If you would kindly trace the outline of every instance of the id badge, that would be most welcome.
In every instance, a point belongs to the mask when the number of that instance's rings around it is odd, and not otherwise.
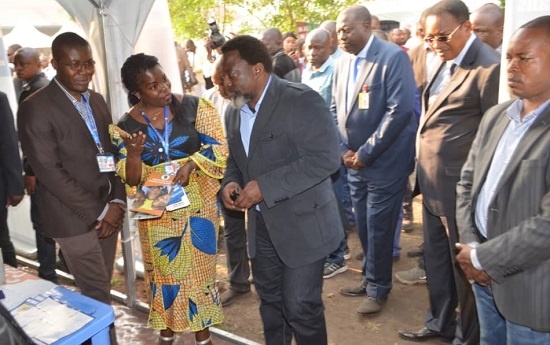
[[[359,109],[366,110],[370,109],[369,108],[369,98],[368,87],[367,85],[363,85],[362,91],[363,92],[359,93],[359,99],[358,101],[359,105]]]
[[[176,162],[171,162],[171,164],[169,164],[165,165],[164,170],[165,174],[171,175],[175,175],[179,169],[180,167],[180,165]]]
[[[110,153],[105,153],[101,154],[97,154],[96,157],[98,163],[99,171],[102,173],[114,172],[116,171],[114,155]]]

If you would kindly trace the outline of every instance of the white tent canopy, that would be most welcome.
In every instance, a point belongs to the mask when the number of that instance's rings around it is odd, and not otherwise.
[[[4,37],[4,44],[8,47],[13,44],[18,44],[24,47],[41,48],[47,48],[51,47],[52,37],[49,36],[41,32],[37,29],[30,23],[26,21],[19,23],[8,33]]]

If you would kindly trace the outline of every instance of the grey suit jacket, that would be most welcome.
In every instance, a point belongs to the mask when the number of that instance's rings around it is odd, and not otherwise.
[[[534,122],[521,140],[496,188],[494,197],[489,207],[486,241],[479,233],[475,225],[475,207],[480,190],[484,183],[497,145],[510,120],[506,114],[506,110],[512,101],[492,107],[484,117],[461,174],[461,178],[457,188],[457,222],[461,243],[482,242],[477,248],[477,255],[482,267],[493,280],[492,287],[496,304],[499,310],[507,320],[539,331],[550,332],[550,108],[548,107]]]
[[[499,65],[500,58],[494,50],[476,38],[468,50],[449,83],[441,92],[432,105],[428,108],[429,91],[434,77],[423,93],[423,113],[421,117],[418,133],[417,172],[417,182],[423,197],[423,202],[434,215],[452,217],[455,213],[456,197],[455,190],[459,177],[461,168],[465,161],[483,114],[492,106],[496,104],[498,99]]]
[[[250,180],[257,180],[264,199],[259,206],[273,245],[284,264],[293,268],[299,267],[321,259],[336,249],[343,237],[343,230],[330,177],[339,168],[340,160],[336,130],[328,108],[320,95],[303,84],[291,83],[273,75],[253,126],[248,157],[242,143],[240,131],[240,110],[230,107],[226,115],[227,138],[230,153],[223,185],[235,181],[244,187]],[[256,251],[255,234],[256,230],[255,217],[251,214],[249,218],[248,231],[249,256],[254,259]],[[256,212],[254,207],[247,212]]]
[[[331,110],[336,115],[341,141],[341,153],[351,150],[356,152],[365,167],[357,172],[367,178],[388,179],[401,178],[409,175],[413,168],[414,160],[414,139],[418,121],[414,114],[415,84],[411,66],[406,54],[399,46],[374,38],[368,50],[366,60],[358,73],[354,90],[348,90],[348,79],[354,68],[355,55],[347,54],[341,57],[335,65]],[[368,89],[369,109],[359,109],[358,98],[364,86]]]
[[[115,173],[100,173],[96,157],[99,152],[84,121],[74,106],[57,84],[53,80],[49,85],[34,93],[19,106],[18,115],[18,126],[22,149],[42,186],[41,211],[44,232],[47,237],[58,238],[76,236],[93,230],[93,224],[103,211],[106,204],[113,199],[125,200],[124,186]],[[108,126],[113,120],[101,95],[92,91],[89,102],[91,106],[103,148],[108,152],[112,152],[108,130]]]

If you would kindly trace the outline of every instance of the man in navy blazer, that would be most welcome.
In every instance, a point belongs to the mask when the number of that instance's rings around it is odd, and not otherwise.
[[[319,94],[302,84],[285,81],[272,74],[272,62],[266,47],[259,40],[243,34],[227,42],[222,48],[223,54],[222,61],[223,85],[231,96],[232,105],[226,114],[227,139],[230,152],[223,182],[222,199],[227,209],[246,211],[248,219],[248,246],[255,286],[261,301],[260,312],[262,319],[266,344],[290,344],[293,335],[297,344],[327,345],[327,336],[321,292],[325,257],[337,248],[344,235],[330,176],[339,169],[340,161],[337,135],[329,109]]]
[[[348,170],[348,181],[355,211],[357,228],[365,256],[363,264],[364,277],[358,287],[340,289],[341,294],[352,296],[368,296],[356,311],[361,314],[370,314],[380,311],[392,287],[392,251],[394,234],[403,199],[403,193],[407,178],[413,169],[414,143],[417,120],[414,114],[414,93],[416,88],[412,70],[407,54],[396,45],[380,40],[371,34],[371,15],[365,6],[355,5],[346,9],[338,16],[337,31],[341,47],[351,55],[342,57],[336,64],[334,73],[332,111],[336,114],[339,128],[342,159]]]

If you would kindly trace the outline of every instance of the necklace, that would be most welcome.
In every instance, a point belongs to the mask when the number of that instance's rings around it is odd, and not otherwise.
[[[163,110],[159,110],[159,111],[155,113],[152,117],[152,120],[155,121],[159,114],[160,115],[162,111]]]
[[[151,121],[155,121],[162,112],[163,112],[164,108],[163,106],[163,108],[155,113],[150,117],[153,120]],[[142,115],[146,113],[141,107],[138,103],[138,109],[140,113]]]

